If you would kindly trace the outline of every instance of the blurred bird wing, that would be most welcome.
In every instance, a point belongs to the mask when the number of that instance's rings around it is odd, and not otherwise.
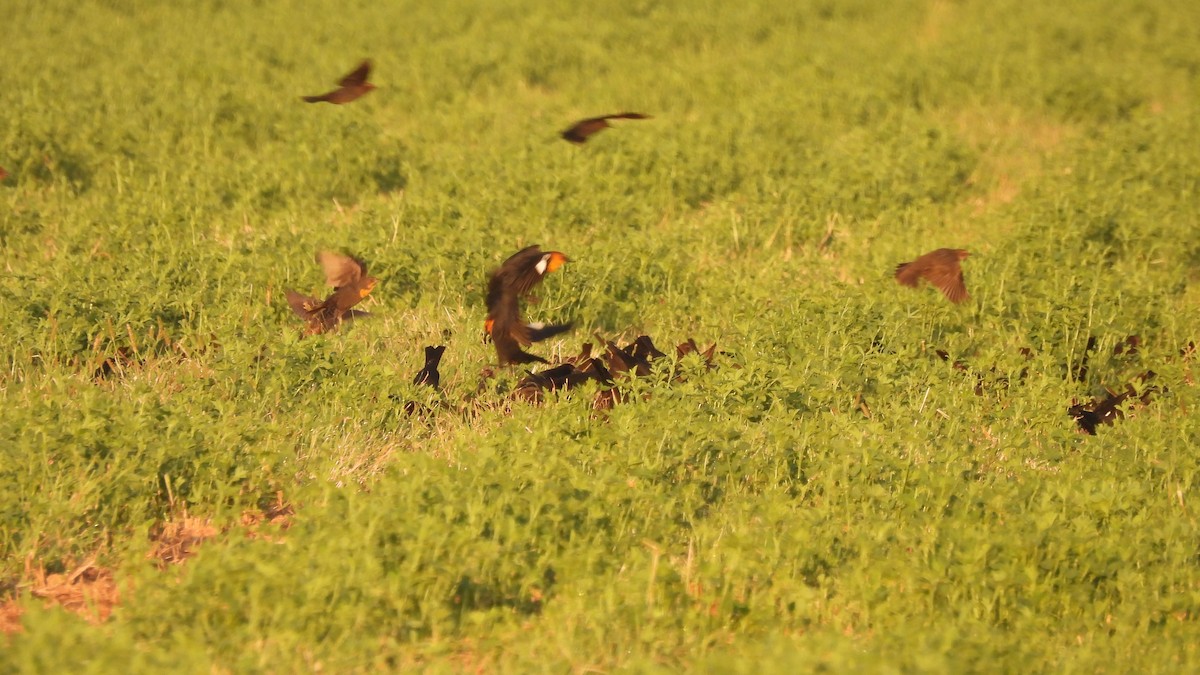
[[[337,289],[353,284],[366,274],[367,269],[365,263],[357,258],[329,251],[322,251],[317,254],[317,260],[322,267],[326,276],[327,284]]]
[[[529,324],[522,324],[519,329],[522,334],[521,338],[529,340],[522,343],[527,345],[535,342],[539,342],[572,329],[574,324],[568,322],[565,324],[543,324],[539,323]]]
[[[542,251],[539,245],[531,245],[517,252],[504,261],[500,267],[493,272],[489,282],[487,301],[490,312],[503,302],[513,301],[528,294],[544,277],[548,273],[555,270],[569,259],[559,251]]]
[[[545,359],[529,353],[522,351],[520,345],[510,332],[493,331],[493,341],[501,365],[516,363],[532,363],[537,362],[546,363]]]
[[[587,138],[596,133],[609,126],[606,117],[597,117],[577,121],[561,133],[564,139],[579,143],[585,142]]]
[[[903,285],[917,288],[920,277],[921,267],[914,262],[904,263],[897,266],[895,272],[895,277],[898,282]]]
[[[521,260],[519,266],[514,266],[509,285],[515,294],[519,297],[527,294],[544,279],[545,275],[557,269],[568,260],[565,255],[557,251],[550,251],[544,252],[538,249]]]
[[[316,299],[312,297],[301,294],[289,288],[286,292],[286,298],[289,305],[294,312],[302,318],[307,320],[311,318],[314,312],[314,308],[322,303]]]
[[[929,270],[926,274],[926,278],[936,287],[941,290],[951,302],[958,303],[967,300],[969,295],[965,287],[964,276],[960,266],[956,265],[945,267],[939,267]]]
[[[369,76],[371,68],[371,63],[369,59],[363,61],[358,67],[340,80],[338,84],[344,87],[349,87],[360,86],[365,84]]]
[[[574,325],[570,323],[562,324],[544,324],[540,323],[526,324],[519,321],[515,323],[505,322],[502,326],[493,326],[493,340],[497,331],[502,330],[516,342],[522,346],[526,347],[572,329]]]

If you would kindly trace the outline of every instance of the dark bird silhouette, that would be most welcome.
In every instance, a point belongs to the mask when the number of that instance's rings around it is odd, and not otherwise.
[[[952,303],[961,303],[969,298],[964,282],[960,262],[970,255],[966,250],[958,249],[941,248],[923,255],[911,262],[898,265],[895,272],[895,279],[904,286],[917,287],[922,277],[940,290]]]
[[[1081,430],[1090,435],[1095,435],[1097,427],[1103,425],[1111,425],[1118,419],[1124,416],[1122,405],[1128,400],[1135,397],[1144,405],[1149,404],[1156,389],[1152,386],[1144,389],[1142,395],[1138,395],[1133,383],[1126,384],[1126,390],[1119,394],[1109,390],[1106,399],[1093,399],[1090,404],[1079,404],[1073,405],[1068,409],[1068,413],[1076,422]],[[1143,384],[1156,376],[1155,371],[1147,371],[1135,379]]]
[[[591,379],[606,385],[612,385],[612,376],[609,370],[596,358],[589,358],[586,364],[582,366],[576,364],[576,369],[575,373],[580,376],[580,381],[584,381]]]
[[[1115,355],[1125,355],[1132,356],[1138,353],[1142,343],[1141,337],[1137,335],[1130,335],[1123,340],[1117,343],[1112,352]]]
[[[440,384],[440,374],[438,370],[439,363],[446,348],[445,346],[425,346],[425,365],[414,378],[413,383],[418,386],[425,385],[437,390]],[[404,404],[404,409],[408,415],[419,414],[423,417],[431,412],[430,407],[415,401],[409,401]]]
[[[307,322],[305,335],[314,335],[337,328],[342,322],[368,315],[368,313],[351,309],[369,294],[377,283],[377,279],[368,275],[365,263],[357,258],[327,251],[317,253],[317,260],[324,269],[327,283],[334,288],[334,292],[321,301],[290,289],[286,291],[287,301],[295,313]]]
[[[513,397],[532,403],[541,403],[543,399],[543,391],[548,390],[552,391],[565,389],[575,383],[571,381],[571,375],[576,371],[573,364],[561,364],[552,368],[535,373],[531,371],[528,375],[519,382],[513,393]]]
[[[440,375],[438,367],[446,346],[425,346],[425,365],[414,378],[413,383],[417,385],[426,385],[436,389],[440,383]]]
[[[634,357],[647,361],[666,357],[666,354],[657,349],[648,335],[640,335],[633,343],[631,352]]]
[[[563,253],[556,251],[543,252],[537,244],[525,248],[511,256],[491,274],[486,301],[488,312],[484,330],[492,339],[497,351],[500,365],[540,362],[547,363],[545,359],[526,352],[522,348],[566,331],[572,327],[571,323],[555,325],[536,323],[527,324],[521,319],[520,302],[547,274],[560,268],[568,259]]]
[[[649,362],[646,358],[636,353],[636,344],[623,348],[611,341],[606,341],[609,368],[613,374],[627,373],[632,370],[640,377],[644,377],[650,374],[651,370]]]
[[[608,121],[614,119],[628,119],[639,120],[650,119],[652,116],[633,112],[620,113],[584,119],[577,122],[561,133],[563,139],[576,144],[584,144],[589,137],[611,126]]]
[[[302,99],[308,103],[325,102],[336,104],[348,103],[358,99],[376,88],[374,84],[367,82],[371,68],[371,60],[364,60],[357,68],[338,81],[339,88],[321,95],[313,96],[303,96]]]

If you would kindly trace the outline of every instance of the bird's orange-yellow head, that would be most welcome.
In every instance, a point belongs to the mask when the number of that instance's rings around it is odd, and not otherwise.
[[[563,253],[556,251],[550,251],[546,260],[545,273],[553,272],[560,268],[569,260]]]

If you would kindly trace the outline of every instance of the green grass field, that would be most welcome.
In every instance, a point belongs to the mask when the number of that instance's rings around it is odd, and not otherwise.
[[[1200,396],[1193,359],[1180,353],[1200,332],[1200,3],[875,0],[549,2],[17,1],[1,19],[0,194],[0,597],[20,627],[0,639],[2,672],[346,672],[388,669],[442,672],[1183,672],[1200,670]],[[629,401],[597,417],[590,387],[531,406],[505,397],[521,368],[476,391],[495,350],[481,341],[487,273],[518,248],[536,242],[573,258],[539,288],[531,319],[577,321],[577,330],[534,349],[549,358],[572,354],[595,333],[626,340],[646,332],[664,349],[691,337],[725,351],[709,373],[688,358],[685,383],[655,375],[628,383]],[[324,292],[313,252],[327,248],[359,254],[381,282],[363,306],[375,318],[304,340],[283,291]],[[896,265],[937,247],[965,248],[969,302],[953,306],[931,288],[904,289],[891,278]],[[1153,369],[1154,397],[1093,437],[1080,432],[1066,408],[1122,388]],[[46,601],[48,577],[82,583],[102,572],[120,591],[108,620]],[[154,558],[159,532],[189,516],[216,531],[181,565]],[[366,56],[379,90],[348,106],[305,105]],[[556,136],[572,120],[627,109],[651,114],[572,146]],[[447,344],[440,395],[410,384],[429,344]],[[404,415],[403,400],[447,403],[426,419]],[[1113,351],[1130,334],[1143,341],[1134,355]],[[108,377],[92,377],[106,358],[125,357]],[[1084,378],[1075,377],[1090,337],[1096,340]],[[286,505],[285,525],[258,522]]]

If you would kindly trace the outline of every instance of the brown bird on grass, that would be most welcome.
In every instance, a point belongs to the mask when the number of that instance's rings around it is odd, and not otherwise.
[[[545,359],[523,351],[522,348],[569,330],[572,324],[549,325],[538,323],[526,324],[520,316],[520,300],[549,273],[559,269],[568,259],[563,253],[556,251],[543,252],[538,245],[532,245],[521,250],[511,256],[491,274],[486,301],[488,312],[484,330],[494,342],[501,365],[538,362],[548,363]]]
[[[326,102],[334,104],[342,104],[351,102],[365,95],[377,87],[367,81],[371,68],[371,60],[364,60],[358,67],[339,81],[339,88],[321,95],[313,96],[302,96],[303,100],[309,103]]]
[[[640,377],[648,376],[652,370],[647,358],[636,351],[636,343],[623,348],[610,340],[606,341],[608,362],[610,371],[614,374],[618,374],[633,371]]]
[[[917,287],[922,277],[940,290],[952,303],[961,303],[969,298],[964,282],[960,262],[969,256],[968,250],[941,248],[925,254],[911,262],[898,265],[895,272],[895,278],[900,284],[911,287]]]
[[[561,133],[563,139],[576,144],[584,144],[589,137],[611,126],[608,121],[614,119],[628,119],[639,120],[650,119],[652,116],[634,112],[619,113],[580,120]]]
[[[543,391],[567,390],[571,383],[571,377],[576,368],[571,364],[562,364],[536,373],[531,371],[517,386],[513,393],[514,398],[532,403],[539,404],[543,401]]]
[[[686,342],[679,344],[676,348],[677,359],[681,359],[688,354],[693,353],[699,354],[709,368],[713,368],[713,362],[716,352],[716,342],[713,343],[706,349],[702,351],[693,338],[689,338]]]
[[[366,263],[354,257],[327,251],[317,253],[317,260],[323,267],[328,285],[334,286],[334,292],[321,301],[290,289],[286,291],[287,300],[294,312],[307,322],[305,335],[316,335],[336,328],[343,322],[369,314],[351,308],[369,295],[377,283],[377,279],[367,275]]]
[[[0,167],[0,181],[2,181],[8,177],[9,173],[2,167]]]
[[[530,371],[527,376],[519,382],[512,397],[534,403],[542,403],[544,391],[566,391],[580,386],[589,381],[596,381],[605,387],[612,387],[612,376],[599,360],[588,357],[585,364],[573,363],[564,363],[536,373]]]

